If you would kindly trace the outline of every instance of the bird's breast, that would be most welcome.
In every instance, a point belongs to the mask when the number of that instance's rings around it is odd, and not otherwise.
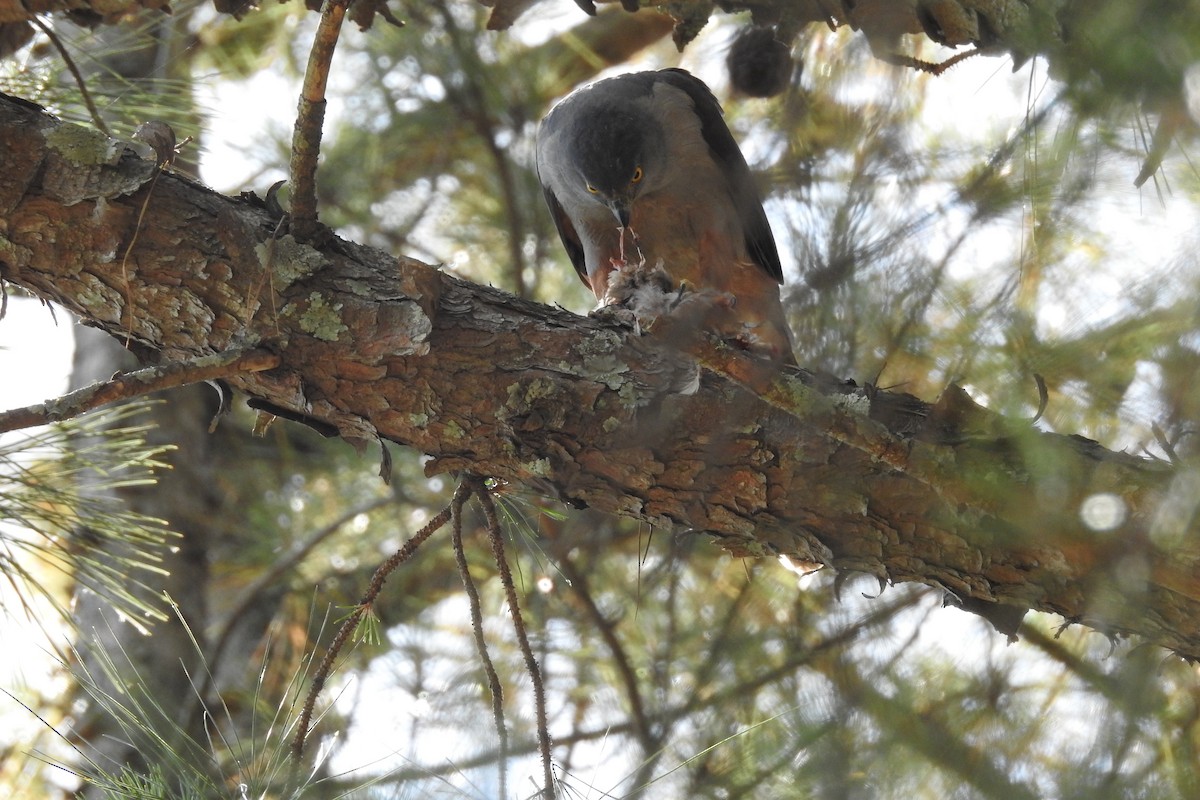
[[[744,239],[735,209],[725,190],[691,179],[637,199],[632,209],[631,228],[637,235],[641,254],[652,263],[662,262],[665,269],[677,282],[686,281],[696,286],[725,290],[728,274],[740,263],[747,261]]]

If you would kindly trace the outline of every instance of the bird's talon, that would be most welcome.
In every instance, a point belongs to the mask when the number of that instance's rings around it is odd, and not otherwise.
[[[670,309],[673,310],[677,308],[682,302],[687,292],[690,291],[690,287],[687,281],[681,281],[676,292],[675,298],[670,302]]]

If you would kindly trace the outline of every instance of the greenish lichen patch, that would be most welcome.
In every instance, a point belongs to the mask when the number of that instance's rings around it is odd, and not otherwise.
[[[824,403],[829,402],[815,390],[805,385],[800,380],[787,380],[782,383],[783,396],[781,399],[786,403],[788,407],[799,413],[809,412],[822,407]]]
[[[66,159],[76,164],[93,166],[116,164],[125,148],[125,144],[109,137],[94,129],[72,124],[64,124],[47,130],[44,135],[47,146],[60,154]]]
[[[545,378],[539,377],[533,379],[526,383],[515,382],[506,387],[506,394],[505,409],[511,414],[521,414],[526,412],[542,400],[557,397],[559,389],[555,382]]]
[[[525,463],[523,466],[531,475],[546,478],[550,477],[552,473],[552,466],[548,458],[541,458],[539,459]]]
[[[537,378],[529,383],[525,389],[523,398],[526,403],[532,405],[536,400],[552,397],[557,393],[557,388],[554,382],[543,378]]]
[[[296,318],[301,330],[319,339],[330,342],[337,341],[340,335],[349,329],[342,321],[340,314],[342,303],[330,303],[318,292],[313,291],[308,297],[306,307],[301,312],[298,303],[289,303],[283,310],[283,315]]]
[[[835,394],[830,398],[834,406],[844,408],[848,411],[865,416],[869,415],[870,411],[870,399],[864,394],[851,393],[853,394]]]
[[[357,279],[342,279],[337,283],[339,290],[353,294],[357,296],[374,300],[379,299],[370,283]]]
[[[610,355],[619,349],[623,339],[611,330],[600,330],[585,338],[579,345],[579,354],[585,358]]]
[[[444,436],[447,441],[456,441],[461,440],[466,437],[466,431],[454,420],[449,420],[444,427]]]
[[[521,383],[515,382],[506,386],[506,392],[507,398],[505,404],[506,407],[511,408],[515,408],[521,393]]]
[[[15,264],[24,263],[28,261],[31,255],[31,251],[28,248],[15,244],[0,231],[0,254],[9,254],[9,256],[5,259]]]
[[[609,389],[618,390],[628,382],[625,377],[630,370],[629,365],[612,355],[602,355],[586,359],[583,363],[582,375],[605,384]]]
[[[326,259],[319,251],[306,244],[299,242],[289,234],[278,238],[271,243],[261,243],[256,246],[256,254],[264,268],[270,268],[275,281],[275,290],[280,291],[296,282],[313,274],[326,264]]]
[[[625,408],[633,408],[642,404],[641,398],[633,381],[625,381],[620,384],[617,394],[622,404]]]
[[[114,309],[119,309],[123,306],[124,300],[116,291],[90,273],[82,273],[80,277],[73,298],[79,307],[101,319],[117,318],[120,313],[114,313]]]

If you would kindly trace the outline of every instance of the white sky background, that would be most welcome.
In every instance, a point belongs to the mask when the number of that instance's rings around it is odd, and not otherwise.
[[[1100,213],[1111,217],[1112,240],[1102,246],[1124,254],[1112,271],[1091,276],[1072,298],[1049,298],[1041,304],[1039,322],[1043,333],[1065,332],[1121,312],[1127,285],[1160,276],[1178,255],[1182,241],[1196,232],[1196,207],[1185,198],[1168,196],[1161,204],[1151,184],[1138,191],[1131,181],[1139,166],[1131,159],[1127,165],[1128,179],[1111,187]],[[281,131],[290,133],[298,91],[298,81],[267,70],[244,82],[209,81],[202,103],[212,114],[204,139],[202,178],[221,192],[243,189],[249,179],[260,192],[283,173],[263,170],[260,151],[249,143],[264,142]],[[1034,96],[1046,89],[1046,77],[1035,61],[1014,75],[1007,59],[971,58],[937,79],[929,79],[923,123],[931,132],[996,142],[995,132],[1018,129]],[[0,324],[0,409],[25,405],[55,396],[64,389],[72,351],[69,317],[59,311],[57,324],[40,302],[10,297],[7,317]],[[38,633],[21,625],[3,625],[4,648],[0,648],[0,686],[12,687],[47,671],[38,658]],[[387,720],[370,720],[368,707],[357,731],[353,730],[339,767],[352,767],[388,754],[386,743],[396,739],[390,731],[380,736],[379,729],[398,725],[394,707],[388,709]],[[953,662],[962,659],[962,641],[979,637],[979,623],[965,614],[937,614],[938,624],[920,629],[923,648],[941,647]],[[1128,409],[1131,422],[1145,426],[1153,419],[1153,374],[1146,374],[1130,395],[1145,402]],[[1012,253],[1012,234],[997,230],[994,243],[982,237],[974,244],[979,258],[958,258],[960,265],[985,265],[993,253]],[[689,56],[682,63],[710,83],[722,99],[726,94],[721,63],[697,63]],[[350,688],[346,696],[379,697],[380,687],[370,683],[387,679],[388,669],[368,671],[362,686]],[[341,113],[336,62],[327,126]],[[425,707],[422,697],[398,703],[404,714],[423,715]],[[580,18],[576,7],[564,0],[559,24],[576,24]],[[440,612],[454,617],[463,613],[461,604],[450,603]],[[532,40],[545,37],[547,30],[527,29],[520,34]],[[446,742],[435,735],[427,740],[434,753]],[[526,786],[524,775],[513,774],[511,786]],[[598,762],[612,755],[599,748],[596,754]],[[488,718],[489,710],[481,705],[480,720]],[[1134,442],[1106,442],[1119,448]],[[0,719],[6,719],[6,707],[0,703]],[[346,36],[360,35],[348,25]],[[536,765],[530,764],[529,774],[537,775]],[[611,788],[598,781],[597,788]]]
[[[4,409],[32,404],[61,394],[66,389],[67,373],[73,348],[72,325],[70,317],[59,309],[56,315],[59,323],[54,325],[50,310],[38,300],[10,297],[7,316],[0,323],[0,408]],[[0,640],[5,644],[0,649],[0,686],[13,686],[13,681],[22,682],[32,675],[45,677],[44,665],[29,665],[27,654],[43,644],[40,632],[23,625],[11,628],[4,624],[4,617],[0,613]],[[7,581],[0,581],[0,602],[11,609],[12,589]],[[8,442],[20,437],[20,433],[3,435],[0,440]]]

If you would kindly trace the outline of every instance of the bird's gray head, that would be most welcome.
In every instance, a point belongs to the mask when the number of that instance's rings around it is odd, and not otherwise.
[[[577,172],[579,192],[610,208],[622,226],[628,226],[632,204],[637,197],[650,191],[661,184],[666,157],[666,143],[661,123],[640,107],[626,102],[620,103],[597,102],[585,104],[571,119],[565,138],[571,163]]]

